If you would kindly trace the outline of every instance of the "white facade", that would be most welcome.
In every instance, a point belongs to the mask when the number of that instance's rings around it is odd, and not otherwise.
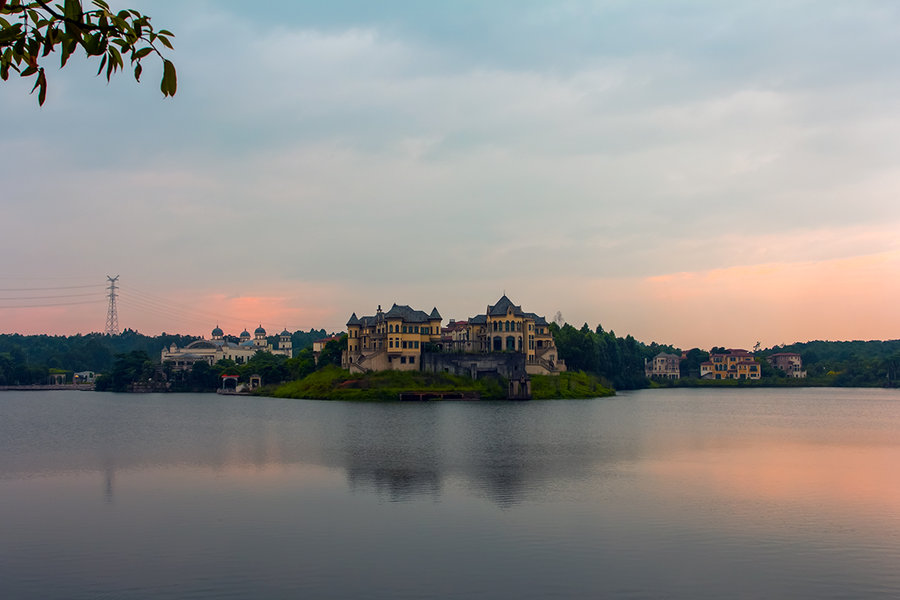
[[[194,363],[202,360],[212,365],[223,359],[231,360],[238,364],[246,363],[259,351],[269,352],[276,355],[292,356],[291,334],[285,330],[279,336],[279,342],[275,345],[269,345],[264,328],[260,325],[255,331],[252,340],[249,332],[245,330],[241,333],[239,342],[235,343],[224,339],[224,332],[217,326],[212,332],[212,340],[203,339],[194,341],[183,348],[179,348],[173,343],[169,348],[161,350],[161,363],[171,363],[175,369],[191,369]]]

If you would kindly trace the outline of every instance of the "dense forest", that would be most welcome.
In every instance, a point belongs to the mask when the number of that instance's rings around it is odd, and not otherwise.
[[[164,333],[158,336],[147,336],[127,328],[121,334],[112,336],[96,333],[84,335],[64,336],[5,334],[0,335],[0,385],[25,385],[46,383],[50,372],[68,372],[93,371],[106,374],[112,370],[117,356],[143,352],[149,361],[158,363],[161,350],[173,343],[182,347],[199,338],[193,336],[175,335]],[[292,345],[296,352],[311,347],[314,340],[329,337],[325,330],[311,329],[307,332],[299,331],[292,333]],[[269,338],[270,343],[277,341],[277,335]]]
[[[800,355],[810,383],[843,387],[862,387],[873,386],[896,387],[900,386],[900,339],[887,341],[812,341],[776,347],[759,353],[762,357],[778,352],[794,352]]]
[[[566,361],[567,370],[582,371],[600,376],[611,382],[615,389],[634,389],[648,386],[648,382],[644,374],[644,359],[649,359],[661,352],[682,353],[676,348],[655,343],[648,345],[638,341],[630,335],[623,338],[617,337],[613,331],[606,332],[599,324],[594,331],[585,323],[579,330],[568,324],[559,327],[556,323],[551,323],[550,328],[555,340],[560,358]]]

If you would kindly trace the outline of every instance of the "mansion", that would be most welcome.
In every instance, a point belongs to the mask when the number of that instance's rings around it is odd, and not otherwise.
[[[645,359],[645,376],[650,379],[656,378],[669,379],[680,379],[680,363],[683,357],[669,353],[660,353],[651,359]]]
[[[715,353],[710,355],[710,360],[700,364],[700,374],[702,379],[747,379],[758,380],[761,376],[761,369],[753,354],[743,349],[731,349],[723,353]]]
[[[781,352],[770,355],[766,360],[774,367],[781,370],[787,376],[793,378],[805,378],[807,373],[802,366],[802,360],[800,354],[791,352]]]
[[[190,370],[195,362],[202,361],[212,365],[223,359],[231,360],[238,364],[243,364],[250,360],[258,351],[268,352],[277,355],[292,356],[291,333],[286,330],[281,332],[277,346],[270,345],[267,338],[265,329],[260,325],[255,331],[252,340],[250,333],[245,329],[240,335],[237,343],[226,339],[223,330],[217,326],[212,332],[212,339],[208,340],[204,339],[197,340],[182,348],[178,348],[174,343],[168,348],[164,348],[161,352],[161,363],[171,363],[176,370]]]
[[[375,315],[358,317],[354,312],[347,324],[348,332],[347,348],[342,357],[342,366],[352,372],[363,372],[371,370],[421,370],[423,352],[479,354],[507,353],[523,355],[525,372],[532,374],[555,374],[566,370],[565,363],[560,360],[547,322],[544,317],[524,311],[504,295],[493,305],[488,305],[485,313],[460,321],[451,320],[447,327],[441,327],[442,318],[435,307],[430,313],[395,304],[385,313],[379,306]]]

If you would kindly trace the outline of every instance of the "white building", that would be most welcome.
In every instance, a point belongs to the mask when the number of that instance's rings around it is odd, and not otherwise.
[[[223,359],[229,359],[238,364],[246,363],[259,351],[269,352],[276,355],[292,356],[292,348],[291,335],[287,330],[281,332],[277,346],[269,345],[265,330],[261,325],[255,330],[253,339],[248,331],[244,330],[240,335],[238,343],[226,340],[222,329],[217,326],[212,332],[212,339],[208,340],[204,339],[197,340],[180,349],[174,343],[168,348],[161,350],[161,363],[171,363],[175,369],[184,370],[192,368],[194,363],[202,360],[211,365]]]

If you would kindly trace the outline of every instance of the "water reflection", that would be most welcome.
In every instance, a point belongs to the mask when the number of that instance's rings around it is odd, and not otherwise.
[[[554,494],[590,479],[595,487],[606,477],[627,474],[637,461],[644,461],[658,476],[711,493],[759,494],[795,496],[805,494],[849,501],[878,497],[888,504],[900,502],[898,487],[882,476],[897,461],[897,434],[879,418],[872,420],[842,405],[828,406],[827,397],[799,398],[816,404],[806,412],[802,401],[786,405],[731,403],[725,400],[672,403],[678,391],[663,396],[648,394],[587,402],[383,404],[350,404],[194,395],[123,396],[66,392],[43,394],[5,392],[1,397],[0,446],[0,478],[15,479],[71,472],[98,471],[103,474],[105,501],[114,501],[117,470],[202,467],[225,473],[233,466],[313,465],[342,471],[351,490],[401,502],[421,497],[440,499],[450,481],[458,482],[474,495],[484,497],[501,506],[512,506],[524,500]],[[823,406],[838,412],[840,419],[826,428],[816,420]]]
[[[730,391],[664,390],[595,401],[516,403],[352,404],[209,396],[144,396],[77,393],[0,394],[0,500],[8,519],[0,549],[0,594],[9,597],[368,597],[673,597],[896,597],[900,579],[893,567],[900,558],[900,482],[895,473],[900,456],[900,393],[876,391]]]

